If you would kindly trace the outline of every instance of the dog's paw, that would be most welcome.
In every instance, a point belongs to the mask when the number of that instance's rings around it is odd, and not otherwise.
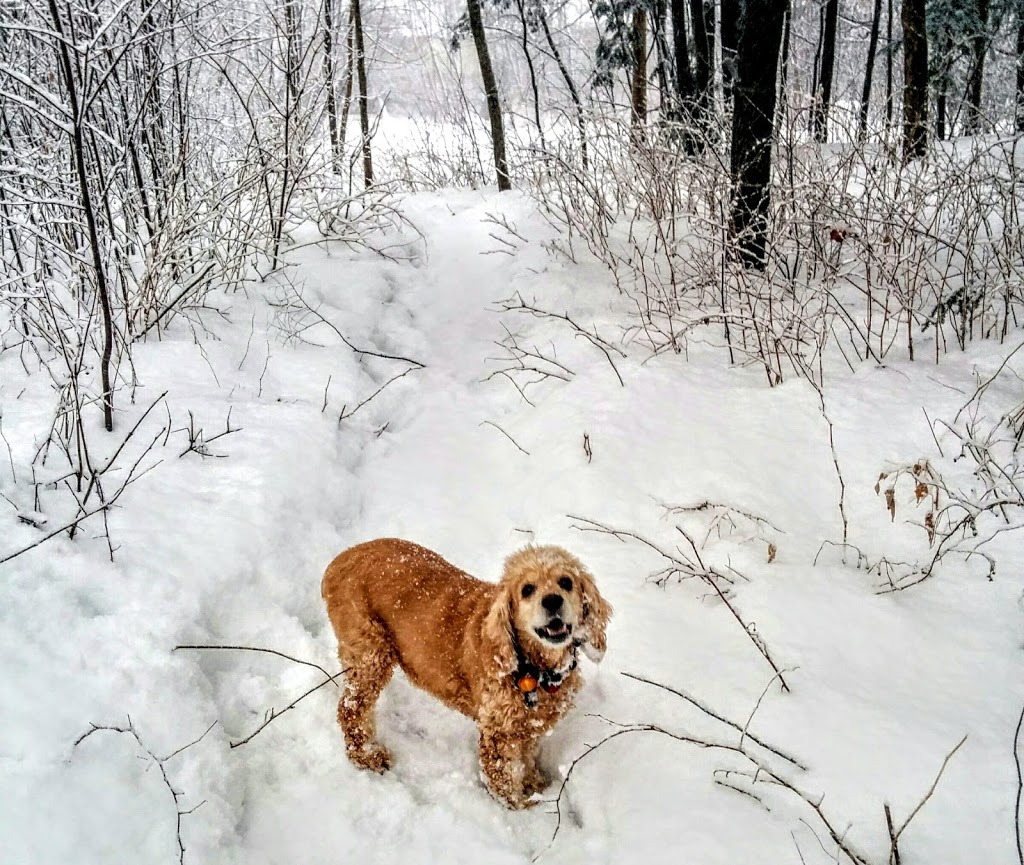
[[[551,779],[541,771],[537,770],[526,776],[524,783],[524,795],[529,798],[544,791],[551,784]]]
[[[367,743],[360,748],[349,750],[348,755],[351,761],[360,768],[369,770],[381,774],[390,769],[393,761],[393,755],[389,749],[378,743]]]

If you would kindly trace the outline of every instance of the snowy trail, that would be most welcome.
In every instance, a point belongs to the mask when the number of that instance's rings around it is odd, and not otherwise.
[[[269,646],[335,670],[335,645],[319,599],[319,575],[337,551],[367,538],[394,535],[423,543],[482,578],[497,578],[503,557],[528,541],[564,544],[587,562],[616,610],[602,667],[587,666],[579,707],[544,744],[545,767],[557,777],[586,747],[615,729],[594,715],[713,737],[724,732],[673,696],[620,676],[629,671],[684,689],[743,723],[773,674],[746,632],[707,589],[694,581],[649,581],[665,563],[644,547],[573,529],[575,515],[643,534],[671,550],[679,536],[662,506],[722,502],[769,519],[771,530],[709,533],[703,555],[739,572],[732,597],[741,615],[787,672],[793,693],[766,695],[751,729],[808,763],[799,780],[874,861],[886,860],[882,801],[904,817],[924,793],[945,753],[967,732],[968,741],[906,837],[921,862],[1008,861],[1013,851],[1011,741],[1024,679],[1019,622],[1024,559],[1019,542],[1003,544],[1001,578],[990,584],[966,573],[897,597],[874,595],[874,579],[833,559],[811,565],[822,540],[838,537],[837,484],[815,392],[800,381],[769,390],[753,369],[728,369],[716,358],[646,357],[638,347],[617,360],[624,388],[604,355],[562,323],[494,309],[516,291],[618,339],[619,299],[603,271],[554,259],[541,246],[551,232],[523,197],[448,190],[409,197],[405,211],[426,237],[427,259],[415,265],[309,248],[293,272],[308,300],[356,345],[422,362],[339,425],[338,418],[406,367],[401,362],[356,356],[323,324],[306,331],[309,343],[282,340],[282,295],[271,283],[263,296],[224,298],[232,323],[210,322],[215,337],[197,343],[184,327],[138,349],[136,361],[145,390],[127,420],[166,386],[175,429],[190,410],[211,431],[221,430],[228,407],[240,431],[215,443],[223,458],[178,457],[184,434],[173,433],[162,464],[131,490],[111,524],[122,549],[110,565],[101,539],[58,540],[5,568],[0,616],[7,734],[0,746],[0,860],[23,863],[177,862],[173,805],[157,774],[123,735],[97,734],[72,753],[71,744],[89,725],[133,722],[152,753],[167,755],[218,722],[205,739],[166,764],[184,810],[205,803],[182,823],[187,863],[445,862],[664,863],[828,862],[823,831],[800,801],[773,797],[770,810],[715,783],[715,769],[738,768],[734,760],[649,734],[623,735],[578,765],[567,788],[558,838],[550,805],[512,814],[493,802],[478,782],[474,726],[396,677],[379,702],[379,733],[396,754],[396,766],[383,778],[358,772],[347,763],[334,717],[335,694],[325,687],[238,749],[229,746],[317,682],[315,672],[277,659],[230,653],[172,653],[180,642]],[[970,373],[906,366],[837,377],[828,394],[844,474],[853,541],[910,555],[921,529],[890,518],[872,489],[880,469],[921,457],[921,405],[936,416],[956,403]],[[504,328],[563,363],[568,381],[549,380],[529,389],[532,407],[494,371]],[[48,396],[40,391],[19,415],[3,415],[18,460],[28,460]],[[490,212],[501,212],[527,239],[514,255],[498,253]],[[701,515],[678,518],[702,539],[709,522]],[[993,358],[980,349],[971,360],[984,368]]]

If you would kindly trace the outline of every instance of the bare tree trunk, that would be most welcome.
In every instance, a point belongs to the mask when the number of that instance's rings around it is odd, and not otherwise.
[[[712,19],[710,30],[703,0],[690,0],[690,14],[694,45],[694,77],[698,106],[698,115],[702,121],[706,119],[713,103],[712,92],[714,81],[713,71],[714,67],[713,56],[714,27]]]
[[[738,0],[720,0],[720,12],[721,20],[720,25],[721,39],[723,88],[725,100],[731,99],[733,82],[736,76],[737,64],[737,23],[739,15],[739,9]]]
[[[988,19],[989,15],[989,0],[975,0],[977,18],[975,31],[970,39],[973,57],[967,91],[967,107],[964,132],[970,135],[978,134],[982,127],[981,106],[985,64],[985,60],[989,44]]]
[[[355,75],[355,30],[350,7],[349,12],[349,19],[346,37],[346,53],[345,92],[343,97],[339,133],[339,145],[343,155],[346,143],[348,119],[350,111],[353,91],[353,83]]]
[[[893,32],[893,0],[887,0],[887,27],[886,60],[886,89],[885,110],[886,130],[887,134],[892,127],[893,117],[894,92],[893,83],[893,57],[894,53]]]
[[[903,0],[901,13],[904,38],[904,116],[903,149],[904,160],[924,156],[928,142],[928,50],[925,11],[925,0]]]
[[[651,41],[653,46],[655,59],[654,76],[657,83],[659,113],[664,116],[669,109],[670,99],[670,92],[668,77],[668,68],[670,59],[665,38],[665,21],[666,13],[665,0],[653,0],[653,6],[650,19]]]
[[[80,198],[87,229],[91,254],[101,308],[104,337],[100,368],[101,378],[104,427],[108,432],[113,430],[112,414],[113,402],[110,373],[113,345],[113,328],[110,295],[104,261],[101,251],[93,200],[89,187],[83,126],[85,122],[79,99],[78,86],[56,0],[49,0],[49,10],[57,37],[58,57],[70,105],[72,125],[71,132],[74,166],[78,182]]]
[[[364,187],[369,188],[373,183],[373,173],[371,143],[368,109],[368,91],[365,56],[364,34],[361,13],[361,0],[352,0],[352,24],[354,32],[355,59],[359,88],[359,102],[363,163]]]
[[[821,58],[821,67],[818,91],[815,95],[815,106],[813,115],[814,125],[814,139],[821,144],[828,141],[828,115],[831,103],[835,61],[835,53],[838,12],[838,0],[826,0],[824,11],[824,23]]]
[[[585,116],[582,102],[575,84],[563,60],[551,33],[543,3],[539,3],[537,7],[538,16],[549,48],[569,91],[577,113],[577,122],[581,143],[581,156],[583,169],[588,170],[588,154]]]
[[[485,93],[491,131],[493,153],[499,191],[506,191],[511,189],[505,150],[505,136],[501,108],[495,76],[492,67],[483,24],[480,0],[468,0],[468,11],[471,30],[475,45]]]
[[[674,113],[675,119],[684,126],[682,140],[684,151],[691,156],[700,149],[703,137],[696,129],[701,125],[694,80],[689,60],[686,20],[686,0],[672,0],[671,7],[675,69],[676,106]]]
[[[1018,3],[1017,10],[1016,59],[1016,100],[1015,125],[1017,133],[1024,133],[1024,4]]]
[[[323,73],[325,81],[325,94],[331,152],[331,165],[333,173],[341,174],[343,144],[339,136],[339,129],[334,50],[335,35],[334,14],[334,0],[323,0],[323,49],[324,53],[323,66]]]
[[[747,0],[742,17],[738,23],[738,74],[734,86],[734,106],[732,132],[731,163],[734,191],[731,212],[731,231],[738,240],[742,262],[747,268],[764,269],[767,246],[767,233],[771,199],[770,186],[778,62],[788,0]]]
[[[637,140],[644,140],[647,109],[647,16],[645,8],[639,7],[634,11],[630,39],[630,45],[632,62],[631,79],[631,117],[633,133]]]
[[[521,26],[521,46],[527,67],[533,98],[534,115],[540,141],[540,147],[542,151],[546,150],[543,128],[539,105],[539,93],[535,69],[528,43],[529,27],[524,0],[516,0],[517,9],[519,14]]]
[[[862,142],[866,134],[873,74],[880,26],[881,8],[882,0],[875,0],[875,4],[873,14],[867,54],[864,81],[858,119],[858,129],[857,138]]]

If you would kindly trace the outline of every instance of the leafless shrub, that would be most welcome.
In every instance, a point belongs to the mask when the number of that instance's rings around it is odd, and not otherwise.
[[[633,141],[613,120],[602,119],[592,139],[593,170],[584,175],[555,150],[559,170],[536,177],[534,192],[545,214],[562,235],[550,248],[576,261],[583,251],[605,264],[633,319],[626,332],[652,352],[684,352],[694,339],[722,348],[732,362],[761,366],[771,386],[794,374],[821,385],[825,352],[833,351],[852,367],[863,359],[919,358],[922,331],[934,345],[934,358],[977,339],[1004,339],[1024,316],[1024,236],[1021,229],[1022,188],[1013,140],[976,140],[968,147],[938,149],[907,167],[886,148],[850,144],[821,149],[804,144],[791,119],[778,148],[767,268],[761,273],[740,266],[728,222],[730,174],[714,148],[688,159],[670,136],[653,134],[644,142]]]

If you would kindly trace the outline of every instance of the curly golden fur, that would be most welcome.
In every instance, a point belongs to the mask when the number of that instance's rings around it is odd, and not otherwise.
[[[488,583],[470,576],[431,551],[402,539],[378,539],[353,547],[337,556],[325,572],[321,588],[347,678],[337,711],[349,758],[359,767],[382,772],[391,766],[391,753],[375,739],[374,704],[398,664],[413,683],[478,723],[481,770],[488,789],[511,808],[529,807],[533,795],[547,786],[536,762],[539,741],[569,709],[582,682],[575,661],[577,647],[597,662],[605,652],[605,629],[612,611],[597,590],[592,577],[580,561],[558,546],[529,546],[508,557],[500,583]],[[521,660],[561,682],[552,689],[536,688],[536,704],[530,707],[516,683]]]

